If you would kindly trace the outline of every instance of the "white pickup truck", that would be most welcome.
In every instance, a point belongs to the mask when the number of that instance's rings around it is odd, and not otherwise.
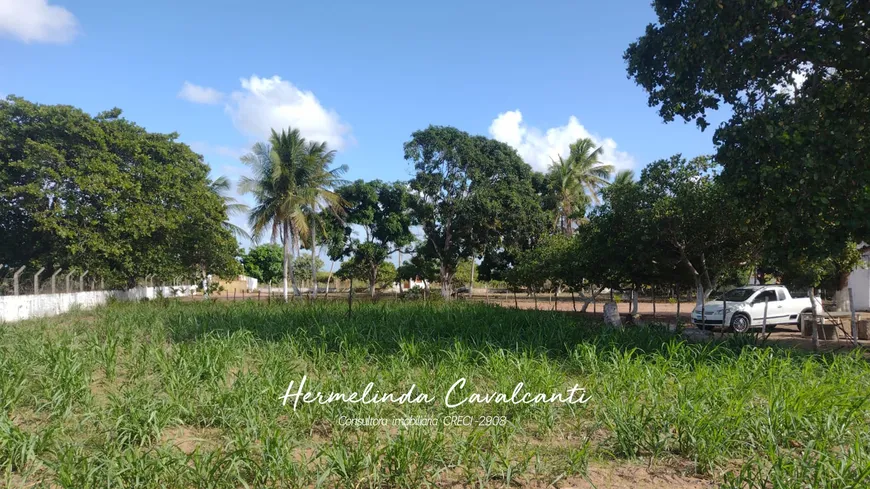
[[[765,299],[767,299],[767,325],[772,327],[778,325],[793,324],[800,328],[800,313],[813,311],[809,297],[793,298],[785,286],[777,285],[767,285],[765,286],[746,286],[730,290],[716,300],[704,303],[702,319],[702,306],[696,306],[692,313],[692,324],[703,329],[726,325],[736,332],[745,332],[752,328],[762,326],[765,311]],[[823,310],[821,300],[818,296],[815,301],[817,313],[821,314]],[[723,301],[725,307],[724,322],[723,319]]]

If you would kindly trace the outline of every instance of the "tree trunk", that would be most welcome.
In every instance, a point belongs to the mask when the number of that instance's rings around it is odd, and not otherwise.
[[[299,252],[299,234],[297,229],[293,228],[291,233],[293,238],[292,243],[292,253],[293,257],[290,266],[290,281],[294,292],[294,296],[300,295],[301,293],[299,288],[297,282],[295,274],[295,263],[298,258]]]
[[[812,335],[811,339],[812,345],[814,351],[818,351],[819,344],[818,342],[819,338],[818,333],[818,324],[816,308],[815,299],[815,288],[811,287],[809,290],[809,295],[811,304],[812,316]]]
[[[371,298],[374,299],[375,297],[375,291],[377,279],[377,274],[378,268],[376,264],[371,270],[370,268],[369,277],[369,290]]]
[[[449,300],[452,298],[452,279],[453,275],[443,263],[440,266],[441,294],[444,299]]]
[[[349,317],[352,313],[353,291],[353,277],[350,277],[350,286],[348,296],[348,315]]]
[[[471,277],[469,287],[469,298],[473,298],[474,275],[475,267],[475,258],[473,254],[472,253],[471,273]]]
[[[681,305],[680,296],[680,292],[678,287],[675,287],[674,291],[676,296],[676,323],[678,327],[680,323],[680,312]]]
[[[290,263],[290,240],[289,225],[285,222],[282,226],[283,256],[283,293],[285,302],[289,301],[288,284],[288,274],[292,274],[292,267]]]
[[[402,249],[398,250],[398,263],[397,270],[402,264],[402,252],[401,250]],[[400,295],[403,291],[402,280],[400,279],[399,278],[398,283],[399,287],[398,288]]]
[[[329,273],[326,285],[325,298],[328,299],[330,284],[331,279],[332,277],[334,265],[335,261],[331,262]]]
[[[316,232],[316,227],[313,216],[312,218],[311,229],[311,246],[312,262],[311,266],[312,278],[312,294],[311,292],[312,299],[317,299],[317,273],[315,249],[316,238],[315,240]]]

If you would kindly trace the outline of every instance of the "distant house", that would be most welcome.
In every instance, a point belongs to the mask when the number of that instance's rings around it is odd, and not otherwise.
[[[217,283],[224,288],[225,291],[232,293],[234,290],[239,292],[244,291],[255,291],[258,287],[258,279],[241,275],[235,277],[227,278],[218,277],[214,275],[209,275],[208,279],[209,283]]]
[[[854,305],[856,310],[866,311],[870,311],[870,244],[863,242],[858,245],[862,261],[856,269],[849,275],[848,282],[848,287],[852,289]]]

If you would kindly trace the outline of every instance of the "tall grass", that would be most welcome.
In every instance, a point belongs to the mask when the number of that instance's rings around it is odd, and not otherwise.
[[[812,355],[768,347],[758,348],[739,341],[691,346],[658,326],[615,331],[557,313],[512,310],[479,304],[361,303],[350,318],[340,304],[168,303],[116,304],[94,311],[0,327],[0,484],[50,487],[418,487],[459,483],[482,487],[554,482],[588,475],[590,465],[614,463],[671,465],[728,487],[870,487],[869,366],[860,352],[846,355]],[[307,374],[309,390],[349,392],[374,382],[379,391],[405,392],[413,382],[420,391],[439,397],[461,376],[475,392],[510,391],[521,380],[533,392],[559,392],[576,383],[585,387],[592,400],[584,405],[465,404],[452,410],[436,404],[309,404],[294,410],[279,401],[290,381],[298,381]],[[442,417],[447,415],[506,416],[506,424],[486,427],[339,426],[338,418]]]

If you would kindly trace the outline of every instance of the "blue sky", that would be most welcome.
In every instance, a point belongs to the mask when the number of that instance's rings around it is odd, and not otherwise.
[[[622,168],[640,169],[649,162],[681,152],[688,157],[712,152],[712,131],[701,132],[692,124],[662,122],[654,108],[648,108],[644,91],[627,78],[622,53],[655,17],[649,4],[637,0],[520,2],[509,0],[417,2],[172,1],[124,2],[98,0],[0,0],[0,94],[15,94],[36,102],[73,104],[91,113],[120,106],[125,116],[152,131],[178,132],[181,139],[203,154],[215,173],[237,178],[244,170],[237,157],[255,141],[264,139],[270,126],[291,124],[341,150],[336,161],[350,166],[348,178],[408,179],[411,166],[403,160],[402,145],[413,131],[431,124],[452,125],[469,132],[491,136],[511,144],[535,169],[544,169],[551,155],[567,152],[567,145],[579,136],[590,136],[605,147],[605,159]]]

